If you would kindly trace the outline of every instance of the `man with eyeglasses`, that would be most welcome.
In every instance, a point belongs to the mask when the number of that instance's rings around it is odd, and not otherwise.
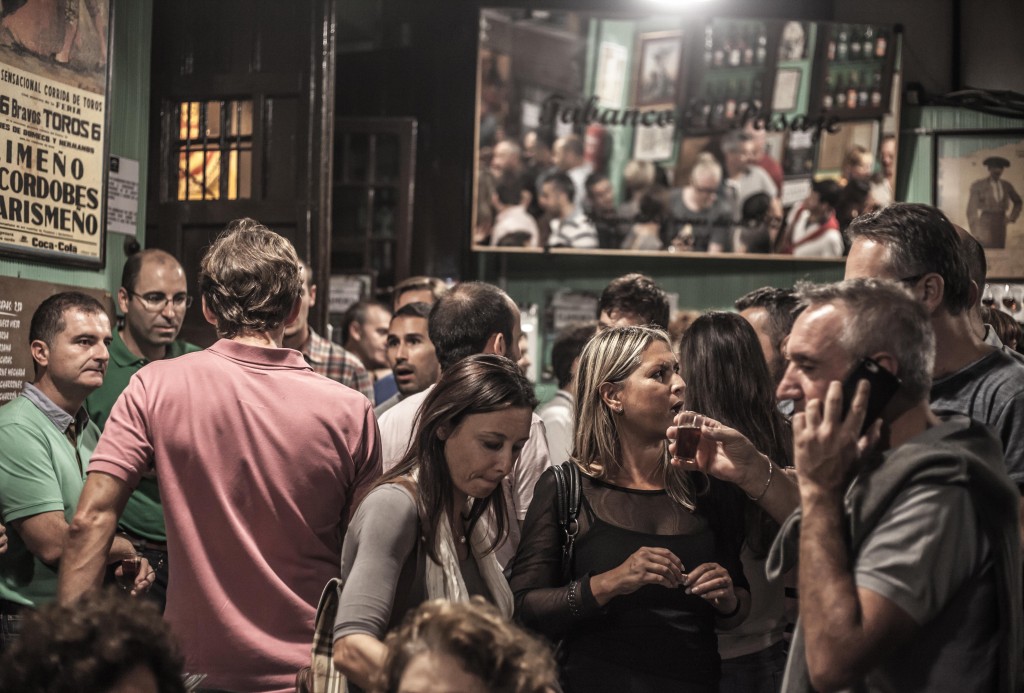
[[[1024,367],[999,349],[985,343],[974,329],[970,308],[978,299],[978,287],[971,279],[967,257],[956,229],[942,212],[928,205],[900,203],[856,218],[847,231],[852,243],[847,260],[845,275],[847,279],[865,277],[899,281],[928,309],[936,338],[936,349],[930,398],[931,408],[964,414],[991,427],[1001,440],[1008,473],[1020,491],[1024,492]],[[1022,498],[1021,509],[1024,517],[1024,502]]]
[[[721,166],[710,153],[701,153],[691,171],[688,183],[685,187],[671,190],[669,194],[669,204],[674,237],[670,244],[677,250],[703,252],[723,252],[732,250],[732,210],[727,201],[720,196],[723,175]]]
[[[123,327],[115,331],[110,348],[110,359],[102,386],[87,398],[85,407],[91,418],[102,430],[114,404],[135,373],[148,363],[178,356],[200,348],[177,338],[187,309],[193,300],[187,293],[186,277],[180,264],[170,253],[156,249],[147,249],[129,257],[124,266],[117,301],[124,318]],[[168,574],[167,547],[163,511],[156,479],[144,477],[129,499],[119,526],[120,530],[157,571],[156,581],[148,596],[162,609],[165,605]]]

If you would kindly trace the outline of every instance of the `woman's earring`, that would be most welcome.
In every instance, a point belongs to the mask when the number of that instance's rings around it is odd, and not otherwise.
[[[615,410],[616,414],[621,415],[624,413],[624,408],[620,406]]]

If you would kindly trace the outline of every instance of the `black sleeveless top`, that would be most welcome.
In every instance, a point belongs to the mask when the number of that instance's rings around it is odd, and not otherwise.
[[[511,580],[520,619],[553,639],[562,638],[562,674],[566,692],[611,690],[637,692],[672,690],[715,693],[720,673],[714,610],[709,602],[678,589],[648,585],[631,594],[615,597],[603,608],[594,607],[582,617],[567,617],[566,595],[560,573],[561,532],[550,527],[555,522],[553,479],[548,471],[540,478],[524,529]],[[584,476],[579,532],[571,574],[589,585],[589,577],[616,568],[640,547],[663,547],[678,555],[686,571],[711,561],[726,567],[736,587],[748,587],[739,557],[739,544],[720,532],[715,508],[698,500],[698,513],[690,512],[671,499],[666,491],[643,491],[624,488]]]

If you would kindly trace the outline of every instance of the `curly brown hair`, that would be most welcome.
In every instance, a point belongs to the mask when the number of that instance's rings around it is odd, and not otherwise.
[[[216,317],[218,335],[231,339],[243,333],[271,331],[281,326],[301,294],[303,283],[295,250],[289,241],[253,219],[245,218],[231,222],[208,249],[201,262],[199,281],[200,290],[207,307]]]
[[[552,653],[543,643],[503,618],[497,609],[477,595],[468,602],[427,601],[407,615],[401,627],[390,633],[385,641],[388,651],[384,667],[378,675],[372,690],[376,693],[396,693],[406,668],[416,656],[426,653],[443,653],[459,661],[465,671],[480,678],[491,693],[547,693],[558,690],[556,667]]]
[[[0,662],[0,691],[32,691],[38,693],[78,693],[82,691],[100,692],[109,690],[135,668],[144,667],[151,671],[161,693],[183,693],[182,659],[155,605],[143,600],[130,599],[113,590],[91,592],[69,607],[52,603],[25,617],[19,639],[6,650]]]

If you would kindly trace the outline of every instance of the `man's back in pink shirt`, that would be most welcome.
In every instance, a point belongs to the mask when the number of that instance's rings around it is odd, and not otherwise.
[[[187,670],[210,675],[203,686],[238,691],[293,691],[296,670],[309,662],[315,607],[325,583],[339,574],[341,542],[355,507],[380,474],[380,444],[371,404],[359,393],[312,372],[298,352],[288,349],[260,348],[223,339],[208,350],[167,362],[154,362],[136,374],[114,408],[88,471],[108,473],[133,485],[152,466],[159,480],[166,520],[171,568],[166,618],[184,650]]]

